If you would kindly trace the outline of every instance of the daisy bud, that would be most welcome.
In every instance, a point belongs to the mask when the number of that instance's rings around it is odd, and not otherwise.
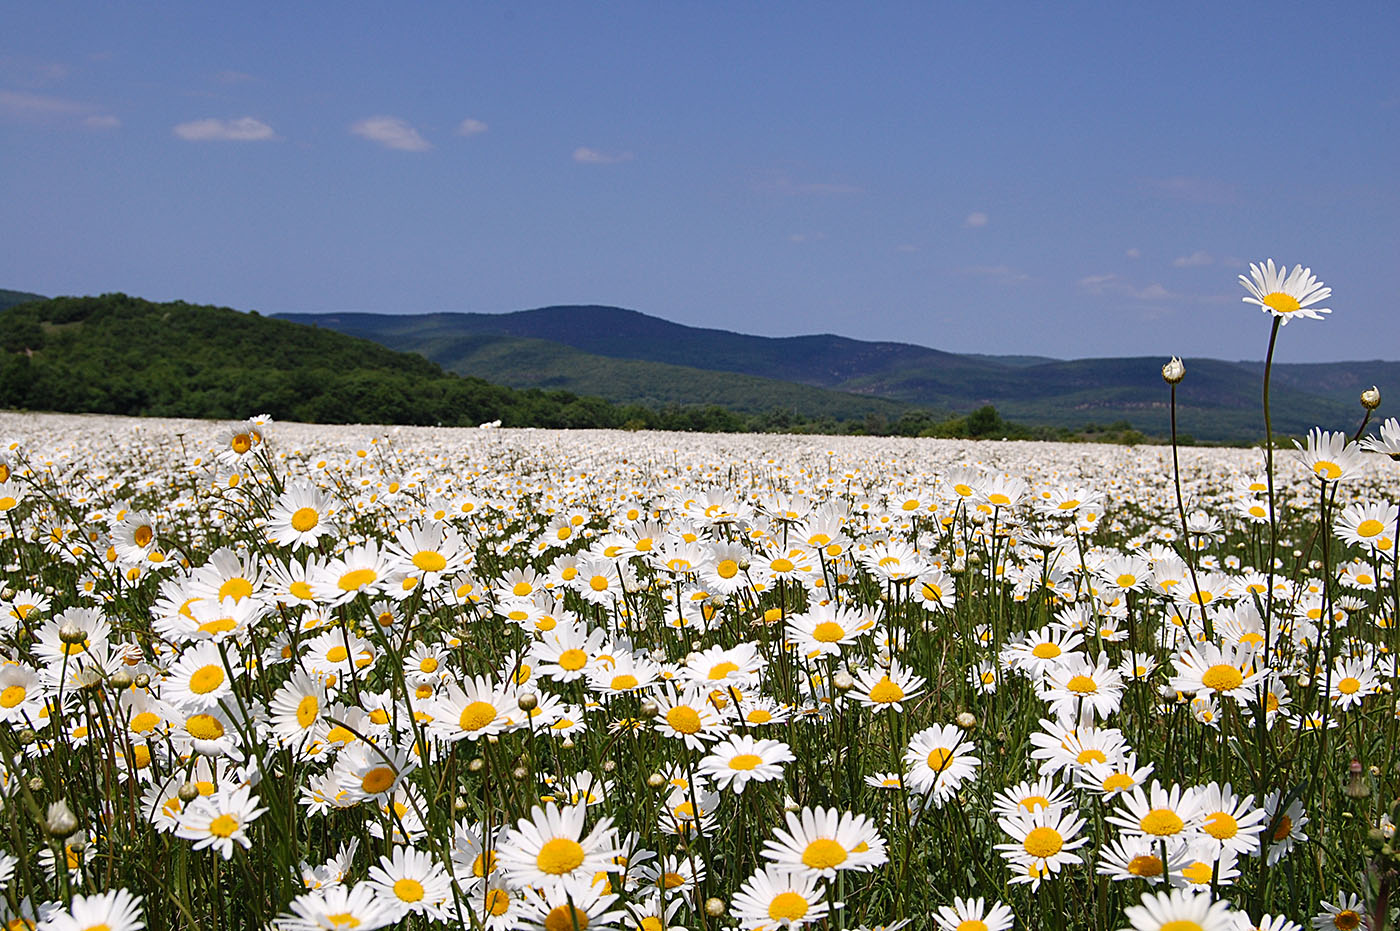
[[[62,642],[70,645],[83,643],[87,638],[87,632],[69,621],[60,627],[59,633],[59,637]]]
[[[751,564],[751,558],[746,555],[739,557],[737,564],[740,570],[746,570],[750,568]]]
[[[538,696],[532,692],[524,692],[519,695],[517,699],[517,706],[522,710],[527,712],[535,709],[538,705]]]
[[[454,812],[460,813],[466,811],[468,807],[467,801],[462,796],[457,796],[454,800],[453,804]]]
[[[499,738],[496,734],[491,734],[486,737],[488,743],[493,745],[499,743]]]
[[[651,773],[647,779],[647,785],[651,788],[655,789],[660,788],[666,784],[666,779],[661,773]]]
[[[784,808],[786,812],[796,812],[802,808],[795,800],[790,797],[786,797],[784,804]]]
[[[659,707],[656,702],[650,699],[646,699],[641,702],[639,712],[642,718],[647,719],[654,719],[659,713]]]
[[[1353,759],[1350,764],[1349,771],[1349,780],[1343,791],[1348,798],[1359,800],[1369,797],[1370,789],[1363,779],[1362,774],[1362,766],[1358,760]]]
[[[605,773],[611,773],[616,771],[617,767],[616,761],[611,759],[603,761],[602,768]]]
[[[1183,380],[1185,373],[1184,364],[1180,358],[1173,356],[1171,360],[1162,367],[1162,376],[1165,382],[1172,385],[1178,384]]]
[[[134,680],[130,674],[124,670],[120,670],[110,676],[108,681],[115,689],[124,690],[132,686]]]
[[[853,688],[855,684],[853,677],[846,670],[839,670],[833,677],[833,684],[836,689],[841,692],[846,692]]]
[[[485,761],[480,756],[471,760],[468,765],[468,771],[472,773],[479,773],[485,768]]]
[[[576,746],[575,742],[569,737],[567,737],[562,740],[560,745],[562,749],[571,750]]]
[[[723,915],[726,907],[724,901],[717,897],[711,897],[705,901],[704,906],[706,914],[711,917],[719,917]]]
[[[969,712],[961,712],[956,717],[956,722],[959,727],[965,730],[969,730],[976,726],[977,720],[975,716]]]
[[[65,838],[74,833],[78,827],[78,821],[65,800],[60,800],[49,805],[44,827],[47,833],[54,837]]]
[[[1360,402],[1365,409],[1372,411],[1378,408],[1381,402],[1381,395],[1378,388],[1374,385],[1368,389],[1363,391],[1360,396]]]
[[[26,746],[34,742],[37,738],[37,734],[34,729],[27,727],[18,732],[17,738],[21,746]]]
[[[518,781],[523,781],[528,778],[530,774],[529,770],[524,767],[517,767],[512,770],[512,777]]]
[[[135,677],[134,682],[136,687],[144,689],[148,687],[150,683],[150,676],[145,673],[140,673]]]
[[[30,791],[35,793],[43,791],[45,786],[45,782],[41,776],[35,776],[30,779],[28,783],[28,787]]]
[[[192,802],[200,796],[198,785],[192,782],[186,782],[180,786],[177,792],[177,796],[182,802],[187,803]]]

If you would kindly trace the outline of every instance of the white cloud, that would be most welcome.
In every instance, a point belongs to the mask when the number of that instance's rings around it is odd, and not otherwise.
[[[273,129],[267,124],[252,117],[243,117],[229,120],[210,118],[178,124],[173,129],[173,133],[178,137],[187,141],[263,141],[275,139],[276,135]]]
[[[1189,255],[1179,257],[1173,260],[1173,266],[1179,268],[1199,267],[1208,266],[1214,263],[1214,257],[1203,250],[1197,250]]]
[[[1028,280],[1029,276],[1024,272],[1004,264],[999,265],[981,265],[971,266],[961,269],[962,273],[969,276],[985,278],[1006,282],[1019,282]]]
[[[1090,295],[1122,297],[1146,301],[1154,301],[1168,299],[1183,299],[1185,295],[1179,295],[1169,291],[1159,283],[1151,283],[1140,288],[1113,273],[1084,276],[1077,282],[1081,289]]]
[[[357,122],[350,127],[350,132],[391,149],[403,151],[424,151],[432,148],[431,144],[424,138],[407,122],[397,117],[380,115],[368,118]]]
[[[18,91],[0,91],[0,113],[13,116],[32,117],[78,114],[88,109],[84,104],[67,99]]]
[[[488,125],[484,122],[470,118],[466,118],[458,126],[456,131],[457,135],[466,136],[481,134],[488,131]]]
[[[85,118],[83,122],[84,126],[92,129],[107,130],[120,128],[122,122],[117,117],[110,115],[96,115]]]
[[[610,153],[588,147],[580,146],[573,151],[572,157],[575,162],[586,164],[614,164],[633,160],[633,153],[629,151]]]
[[[1125,256],[1130,259],[1136,259],[1140,258],[1142,254],[1140,249],[1135,247],[1125,250]]]
[[[984,212],[978,211],[974,211],[967,216],[964,222],[965,226],[971,228],[979,228],[987,226],[989,222],[989,216]]]

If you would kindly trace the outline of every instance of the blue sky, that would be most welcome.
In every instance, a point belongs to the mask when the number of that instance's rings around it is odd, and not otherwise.
[[[1269,319],[1243,302],[1237,275],[1264,258],[1309,265],[1333,290],[1331,318],[1286,326],[1279,357],[1295,361],[1400,357],[1400,67],[1394,63],[1400,4],[821,3],[9,4],[0,41],[0,174],[5,227],[0,286],[52,294],[117,292],[270,311],[504,311],[560,303],[614,303],[682,322],[770,335],[822,332],[915,342],[955,351],[1083,356],[1176,354],[1262,359]]]

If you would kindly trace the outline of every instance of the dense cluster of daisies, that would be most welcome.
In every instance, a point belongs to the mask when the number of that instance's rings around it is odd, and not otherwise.
[[[1362,445],[1320,430],[1278,461],[1272,496],[1259,451],[1183,450],[1180,504],[1169,450],[892,440],[575,433],[312,428],[252,419],[217,432],[203,424],[2,415],[0,666],[0,917],[9,927],[137,929],[157,925],[370,929],[391,925],[559,931],[912,927],[972,931],[1049,927],[1189,931],[1356,929],[1367,919],[1367,834],[1389,840],[1396,775],[1395,638],[1400,425],[1392,420]]]

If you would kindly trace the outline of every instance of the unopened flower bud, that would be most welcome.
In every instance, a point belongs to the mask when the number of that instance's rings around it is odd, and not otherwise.
[[[1183,380],[1185,373],[1184,364],[1180,358],[1173,356],[1171,360],[1162,367],[1162,376],[1165,382],[1172,385],[1178,384]]]
[[[602,762],[602,768],[605,773],[612,773],[616,771],[617,767],[616,761],[609,759]]]
[[[1381,402],[1381,394],[1378,388],[1374,385],[1363,391],[1360,396],[1360,402],[1365,409],[1369,411],[1373,411],[1379,407]]]
[[[647,779],[647,785],[651,788],[655,789],[660,788],[666,784],[666,779],[661,773],[651,773]]]
[[[59,637],[62,642],[70,645],[83,643],[88,637],[87,632],[80,627],[70,622],[66,622],[59,628]]]
[[[145,673],[140,673],[135,677],[134,682],[136,687],[144,689],[148,687],[150,683],[150,676]]]
[[[65,838],[74,833],[78,827],[78,821],[65,800],[60,800],[49,805],[44,826],[49,835],[61,838]]]
[[[643,719],[653,719],[658,716],[660,710],[658,704],[653,700],[647,699],[640,702],[639,713]]]
[[[512,777],[518,781],[523,781],[529,777],[530,773],[527,768],[517,766],[512,771]]]
[[[706,914],[711,917],[719,917],[723,915],[726,907],[724,901],[717,897],[711,897],[705,901],[704,906]]]
[[[43,791],[45,784],[44,779],[40,776],[35,776],[30,778],[27,785],[30,791],[36,793]]]
[[[958,726],[965,730],[969,730],[976,726],[977,721],[976,717],[972,713],[964,711],[958,714],[955,719]]]
[[[520,709],[527,712],[536,708],[539,702],[537,694],[533,692],[524,692],[519,695],[517,699],[517,704]]]
[[[454,811],[459,813],[467,810],[468,806],[466,799],[458,795],[454,800],[453,805]]]
[[[846,670],[840,670],[833,676],[832,681],[835,688],[841,692],[846,692],[852,689],[856,683],[853,678]]]
[[[132,686],[134,679],[126,670],[120,670],[110,676],[108,681],[115,689],[124,690]]]
[[[566,750],[572,750],[576,745],[574,741],[569,737],[565,737],[561,742],[560,747]]]
[[[177,789],[177,796],[182,802],[187,803],[191,802],[199,797],[199,788],[194,782],[185,782]]]
[[[485,767],[485,760],[479,756],[470,760],[467,767],[470,773],[480,773]]]

